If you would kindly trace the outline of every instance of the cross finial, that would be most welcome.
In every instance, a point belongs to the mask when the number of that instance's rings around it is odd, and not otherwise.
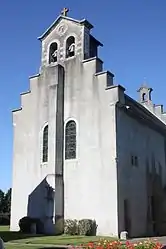
[[[67,16],[67,14],[69,11],[69,9],[67,8],[63,8],[63,11],[62,9],[61,13],[63,16]]]
[[[147,79],[148,78],[144,77],[144,80],[142,85],[143,87],[147,87]]]
[[[144,76],[144,84],[146,84],[147,80],[146,76],[145,78]]]

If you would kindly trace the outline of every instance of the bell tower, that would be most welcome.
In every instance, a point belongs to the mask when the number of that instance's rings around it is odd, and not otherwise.
[[[71,60],[77,57],[80,61],[94,57],[98,57],[98,47],[103,45],[96,39],[91,35],[91,30],[94,26],[85,19],[79,20],[74,19],[67,16],[69,9],[65,7],[61,12],[61,14],[43,34],[38,38],[42,42],[41,65],[41,70],[46,67],[64,63],[66,61]]]
[[[151,94],[153,90],[152,88],[148,87],[146,83],[144,83],[138,90],[137,92],[139,93],[139,99],[140,103],[151,103],[152,99]]]

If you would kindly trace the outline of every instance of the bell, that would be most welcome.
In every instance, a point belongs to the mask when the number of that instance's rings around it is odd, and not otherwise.
[[[55,50],[52,55],[53,57],[57,57],[57,50]]]
[[[73,44],[75,43],[71,44],[69,48],[69,52],[74,52],[75,50],[75,44]]]

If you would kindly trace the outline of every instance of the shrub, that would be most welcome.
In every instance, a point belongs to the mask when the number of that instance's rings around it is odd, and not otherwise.
[[[19,222],[20,231],[24,233],[30,233],[31,227],[31,219],[28,217],[24,217],[20,219]]]
[[[68,219],[64,221],[64,233],[70,235],[78,235],[78,221],[76,219],[72,220]]]
[[[39,221],[41,220],[37,218],[33,218],[26,216],[27,217],[22,217],[24,218],[20,219],[19,223],[20,231],[24,233],[31,233],[32,231],[32,224],[35,224],[36,226],[36,233],[38,234],[43,232],[43,225],[41,221]]]
[[[96,235],[96,230],[97,226],[95,220],[87,219],[83,219],[79,221],[78,224],[79,235],[84,235],[89,236]]]
[[[88,219],[84,219],[80,220],[79,221],[75,219],[73,220],[68,219],[64,221],[64,233],[70,235],[82,235],[89,236],[96,235],[96,230],[97,226],[95,220]]]

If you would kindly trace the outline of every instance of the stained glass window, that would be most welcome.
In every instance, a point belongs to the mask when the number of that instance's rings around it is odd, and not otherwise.
[[[47,162],[48,160],[48,125],[46,125],[43,131],[43,155],[42,160],[43,162]]]
[[[71,120],[73,121],[69,121],[66,125],[65,134],[65,159],[75,159],[76,157],[76,125],[75,121]]]

